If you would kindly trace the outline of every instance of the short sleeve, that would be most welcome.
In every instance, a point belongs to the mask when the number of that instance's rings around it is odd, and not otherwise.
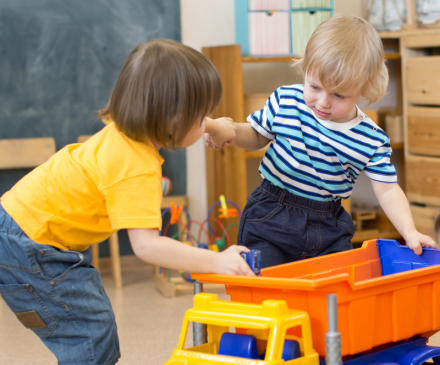
[[[265,104],[264,108],[255,112],[248,116],[247,121],[251,123],[252,127],[260,134],[266,138],[272,140],[275,138],[275,134],[272,132],[272,128],[274,120],[279,109],[279,89],[277,89],[268,99]]]
[[[110,222],[113,229],[147,228],[151,229],[155,228],[160,229],[162,221],[161,216],[161,201],[162,197],[161,184],[161,179],[159,175],[155,173],[151,173],[138,176],[123,180],[104,190],[104,194]]]
[[[393,183],[397,182],[397,176],[396,171],[394,165],[390,161],[392,151],[389,139],[387,139],[375,152],[371,159],[367,164],[365,170],[366,175],[371,179],[377,181],[387,183]]]

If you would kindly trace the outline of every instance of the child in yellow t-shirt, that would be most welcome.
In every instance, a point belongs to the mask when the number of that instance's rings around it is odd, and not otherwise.
[[[35,332],[56,356],[60,365],[116,364],[120,356],[115,319],[109,300],[104,291],[98,271],[91,265],[90,245],[100,242],[119,229],[127,229],[134,253],[144,261],[165,267],[193,272],[253,275],[252,271],[240,255],[247,248],[234,246],[221,253],[191,247],[159,235],[161,224],[161,167],[163,160],[158,152],[160,148],[188,147],[198,140],[212,121],[205,118],[217,105],[221,97],[221,80],[213,65],[200,53],[177,42],[166,40],[155,40],[137,46],[128,58],[118,79],[108,105],[98,113],[102,116],[110,116],[113,121],[85,143],[66,146],[45,163],[28,174],[0,199],[0,294],[22,323]]]

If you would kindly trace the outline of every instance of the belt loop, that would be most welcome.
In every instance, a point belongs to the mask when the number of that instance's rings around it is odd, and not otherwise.
[[[284,201],[287,191],[283,189],[283,190],[278,202],[279,205],[283,205],[284,203]]]

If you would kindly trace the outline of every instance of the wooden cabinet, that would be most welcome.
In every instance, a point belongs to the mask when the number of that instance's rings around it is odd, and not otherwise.
[[[430,57],[408,57],[406,60],[406,101],[411,104],[426,105],[439,105],[440,101],[440,71],[440,56],[432,56]]]
[[[406,193],[409,201],[422,204],[435,204],[440,206],[440,158],[417,156],[412,154],[407,156],[406,161]]]
[[[440,156],[440,108],[426,107],[411,107],[413,106],[407,108],[406,118],[407,124],[407,138],[408,152],[412,154],[432,156]]]
[[[426,234],[434,235],[434,219],[440,211],[440,56],[440,29],[432,29],[426,30],[419,29],[403,32],[400,36],[400,51],[402,56],[403,102],[405,133],[406,191],[408,199],[413,204],[411,208],[417,229]]]
[[[434,225],[436,217],[440,212],[440,207],[426,206],[418,206],[412,205],[411,210],[414,220],[414,222],[418,230],[422,233],[430,236],[435,237]]]

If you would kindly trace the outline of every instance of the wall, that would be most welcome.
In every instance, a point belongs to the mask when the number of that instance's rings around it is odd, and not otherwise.
[[[202,47],[220,45],[230,44],[234,43],[235,38],[234,11],[234,4],[233,0],[181,0],[181,9],[182,43],[201,51]],[[205,148],[203,140],[199,140],[196,144],[187,149],[187,194],[189,198],[189,210],[192,218],[201,221],[206,217],[208,208]]]

